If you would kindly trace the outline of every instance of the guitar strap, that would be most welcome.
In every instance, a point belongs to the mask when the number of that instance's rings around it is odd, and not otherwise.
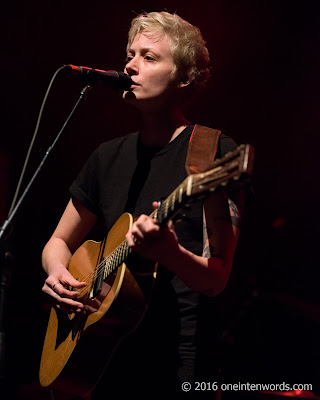
[[[186,159],[185,167],[188,175],[203,172],[213,168],[213,166],[216,155],[219,139],[221,131],[196,124],[191,135],[188,147],[188,151]]]

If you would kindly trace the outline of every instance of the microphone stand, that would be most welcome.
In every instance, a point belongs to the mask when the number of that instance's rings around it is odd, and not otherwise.
[[[0,286],[0,386],[0,393],[6,393],[5,388],[6,378],[5,374],[6,354],[6,328],[7,310],[8,296],[10,288],[12,273],[12,266],[14,258],[9,249],[8,240],[13,230],[13,222],[17,217],[22,204],[30,190],[33,184],[40,172],[46,160],[53,149],[65,128],[81,102],[84,99],[91,88],[90,85],[86,85],[81,91],[80,96],[66,120],[52,144],[48,149],[39,165],[16,205],[0,228],[0,265],[1,269]]]

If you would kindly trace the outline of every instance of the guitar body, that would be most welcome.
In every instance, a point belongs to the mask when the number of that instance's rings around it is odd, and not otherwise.
[[[67,393],[82,395],[89,393],[95,386],[111,358],[113,353],[123,338],[135,329],[143,317],[147,307],[156,273],[156,264],[149,262],[144,262],[143,267],[139,266],[135,277],[123,262],[104,282],[100,293],[96,298],[100,305],[97,311],[87,315],[66,314],[53,308],[51,310],[44,343],[39,373],[41,386],[48,386]],[[88,276],[94,276],[93,271],[99,267],[99,258],[106,258],[125,240],[125,236],[134,219],[127,212],[119,218],[103,242],[87,241],[75,252],[70,261],[68,268],[70,273],[80,281],[88,281]],[[93,282],[89,282],[89,288]]]

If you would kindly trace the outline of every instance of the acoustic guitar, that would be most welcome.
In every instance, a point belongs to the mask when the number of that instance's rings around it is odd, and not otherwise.
[[[52,307],[50,314],[43,347],[39,375],[41,385],[77,395],[83,395],[92,391],[108,364],[119,343],[138,326],[145,314],[149,303],[157,271],[157,263],[137,258],[126,243],[125,236],[134,219],[129,213],[125,213],[116,222],[104,240],[100,242],[90,241],[83,243],[70,259],[68,270],[77,280],[87,282],[87,286],[80,290],[79,301],[89,305],[94,304],[97,311],[86,315],[73,313],[67,314]],[[254,152],[252,147],[248,144],[239,146],[236,150],[215,162],[213,169],[206,172],[189,175],[150,215],[160,225],[167,223],[189,202],[201,196],[206,196],[224,186],[230,185],[237,180],[239,186],[246,185],[252,172]]]

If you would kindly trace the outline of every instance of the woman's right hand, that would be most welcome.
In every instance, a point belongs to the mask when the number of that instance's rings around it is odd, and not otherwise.
[[[87,209],[78,201],[71,198],[52,236],[47,243],[42,252],[42,265],[48,276],[42,288],[43,292],[47,294],[53,305],[58,309],[68,313],[78,313],[82,312],[87,313],[96,311],[97,305],[94,300],[90,301],[86,298],[86,305],[82,304],[81,300],[84,296],[80,292],[86,287],[87,283],[77,281],[66,268],[73,254],[80,245],[97,220],[97,216]]]
[[[87,284],[84,282],[80,282],[76,280],[64,266],[56,267],[51,271],[42,288],[43,292],[50,296],[50,300],[53,305],[58,309],[67,313],[80,313],[86,311],[86,307],[81,302],[77,300],[80,294],[80,290],[84,288]],[[72,287],[74,290],[68,290],[67,287]]]

